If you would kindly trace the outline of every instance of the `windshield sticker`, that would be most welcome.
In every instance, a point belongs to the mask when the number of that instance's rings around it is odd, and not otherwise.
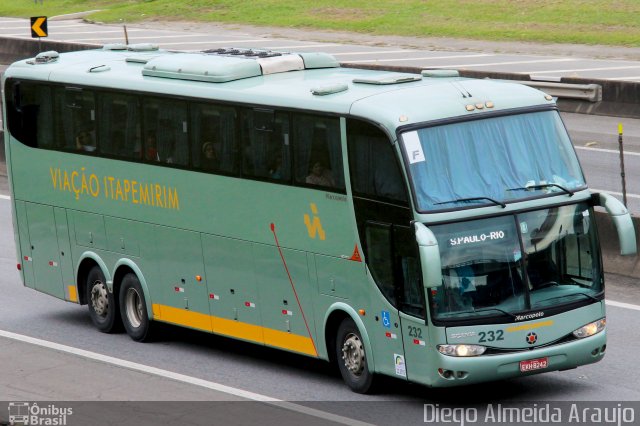
[[[522,258],[522,256],[521,251],[516,249],[515,251],[514,249],[514,261],[517,262]]]
[[[528,233],[528,227],[527,222],[522,222],[520,223],[521,233],[524,234]]]
[[[506,235],[504,231],[494,231],[490,232],[477,235],[471,235],[452,238],[449,241],[450,245],[454,246],[473,243],[477,243],[484,242],[488,240],[499,240],[504,239]]]
[[[426,160],[417,132],[415,131],[403,134],[403,138],[405,150],[408,159],[410,164],[413,164],[421,162],[425,162]]]

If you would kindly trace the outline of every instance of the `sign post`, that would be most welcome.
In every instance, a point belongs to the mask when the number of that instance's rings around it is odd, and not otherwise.
[[[32,38],[39,38],[39,51],[42,51],[41,44],[41,37],[47,37],[48,35],[47,20],[47,16],[41,16],[37,17],[30,17],[31,27],[31,34]]]

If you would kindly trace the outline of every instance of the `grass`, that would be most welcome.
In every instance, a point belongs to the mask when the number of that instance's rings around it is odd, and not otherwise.
[[[0,0],[0,16],[25,17],[43,15],[50,16],[97,9],[102,10],[86,17],[90,20],[113,23],[125,21],[161,20],[213,22],[349,31],[377,35],[394,35],[428,37],[450,37],[506,41],[526,41],[556,43],[599,44],[636,47],[640,46],[640,1],[636,0],[378,0],[314,0],[92,0],[44,0],[42,5],[26,0]]]

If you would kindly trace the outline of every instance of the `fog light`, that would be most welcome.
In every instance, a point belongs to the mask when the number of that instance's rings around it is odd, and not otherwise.
[[[574,331],[573,335],[579,339],[595,335],[605,329],[606,323],[606,319],[604,318],[597,321],[588,324]]]
[[[438,345],[437,348],[439,352],[445,355],[459,357],[469,357],[482,355],[485,351],[487,347],[476,345],[458,344],[460,345]]]

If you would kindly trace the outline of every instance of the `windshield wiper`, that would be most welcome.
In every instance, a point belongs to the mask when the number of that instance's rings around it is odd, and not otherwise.
[[[507,189],[507,191],[527,190],[536,189],[543,189],[551,187],[557,187],[570,196],[574,196],[574,191],[572,191],[568,189],[561,185],[554,183],[549,183],[545,184],[533,185],[523,187],[519,187]]]
[[[538,303],[543,302],[548,302],[546,301],[554,300],[560,298],[568,297],[576,295],[581,295],[596,302],[600,302],[601,300],[595,297],[583,292],[574,292],[576,293],[572,293],[545,299],[538,301]]]
[[[469,198],[464,198],[456,199],[448,201],[436,203],[433,205],[439,205],[458,202],[476,201],[487,200],[497,205],[499,205],[503,208],[506,208],[506,204],[489,197],[473,197]]]
[[[492,307],[492,308],[475,309],[472,311],[470,311],[474,313],[479,312],[491,311],[493,310],[498,311],[514,319],[516,319],[516,315],[499,308]]]

